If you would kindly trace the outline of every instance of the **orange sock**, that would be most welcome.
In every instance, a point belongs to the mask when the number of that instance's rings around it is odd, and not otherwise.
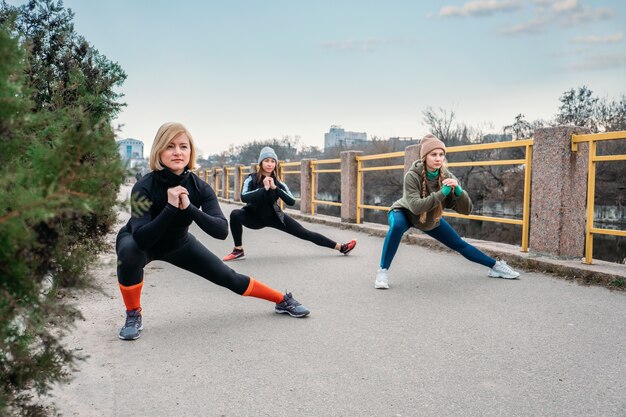
[[[121,291],[125,306],[126,306],[126,310],[135,310],[141,308],[140,298],[143,285],[143,281],[139,283],[131,286],[125,286],[118,284]]]
[[[254,278],[250,277],[250,282],[248,287],[243,296],[250,296],[263,299],[277,303],[281,303],[283,300],[283,294],[260,282],[255,280]]]

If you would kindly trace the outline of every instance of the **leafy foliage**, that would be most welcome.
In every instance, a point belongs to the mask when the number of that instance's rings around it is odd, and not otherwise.
[[[108,247],[104,239],[115,219],[114,205],[123,174],[110,121],[120,106],[112,101],[117,97],[98,76],[114,66],[93,51],[84,51],[85,61],[77,59],[71,38],[77,39],[71,27],[71,12],[64,11],[61,3],[32,1],[18,10],[3,3],[0,9],[0,195],[0,382],[0,415],[46,416],[55,411],[39,403],[38,398],[48,393],[52,385],[69,377],[78,358],[61,343],[64,336],[80,313],[63,299],[68,289],[94,287],[88,271],[99,253]],[[29,26],[17,29],[20,23],[27,21]],[[42,20],[33,20],[39,14]]]

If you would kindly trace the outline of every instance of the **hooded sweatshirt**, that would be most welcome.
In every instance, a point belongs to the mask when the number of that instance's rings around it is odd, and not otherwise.
[[[435,219],[435,215],[434,211],[438,205],[442,204],[445,209],[451,209],[461,214],[467,215],[472,211],[473,205],[469,196],[464,189],[460,196],[456,196],[452,191],[447,197],[440,189],[438,178],[426,180],[426,197],[421,197],[422,181],[422,174],[424,167],[422,161],[416,161],[411,167],[404,177],[404,186],[402,198],[393,203],[389,210],[404,209],[412,226],[421,230],[431,230],[439,226],[439,219]],[[451,172],[442,167],[444,178],[456,178]],[[427,212],[426,220],[423,224],[419,222],[419,217],[422,212]]]

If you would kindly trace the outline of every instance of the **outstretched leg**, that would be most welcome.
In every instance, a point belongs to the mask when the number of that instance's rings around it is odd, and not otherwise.
[[[319,246],[335,249],[337,245],[337,242],[333,241],[321,234],[304,228],[302,225],[292,218],[285,214],[284,219],[284,224],[278,221],[277,221],[269,226],[286,232],[301,239],[309,241]]]
[[[475,247],[471,245],[461,238],[445,219],[441,218],[439,226],[431,230],[424,232],[434,238],[448,247],[458,252],[467,259],[471,261],[491,268],[496,264],[496,260],[490,257]]]
[[[181,268],[198,275],[216,284],[229,289],[239,295],[248,296],[264,299],[276,303],[276,312],[281,313],[285,312],[294,317],[303,317],[309,314],[309,310],[295,300],[290,293],[284,294],[251,277],[238,273],[224,264],[221,260],[200,243],[193,235],[188,235],[188,241],[175,250],[159,258]]]

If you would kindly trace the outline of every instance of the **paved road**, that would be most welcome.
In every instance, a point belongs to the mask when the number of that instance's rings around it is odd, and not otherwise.
[[[65,416],[428,416],[571,416],[626,417],[626,294],[595,287],[585,287],[538,273],[524,273],[519,282],[487,278],[487,270],[454,254],[435,252],[416,246],[402,245],[390,273],[390,291],[375,290],[372,286],[383,239],[327,226],[304,224],[340,242],[356,237],[360,243],[348,258],[271,229],[243,232],[247,259],[232,263],[233,267],[276,288],[293,292],[313,313],[305,320],[274,314],[272,303],[238,296],[189,273],[158,261],[147,266],[143,300],[145,329],[141,338],[132,343],[119,341],[116,335],[123,321],[123,308],[116,284],[114,255],[108,256],[98,274],[106,294],[85,294],[77,299],[86,319],[67,340],[70,346],[89,356],[71,383],[56,390],[56,402]],[[193,227],[193,233],[211,250],[220,256],[231,250],[232,240],[216,241]],[[225,214],[236,207],[223,204]]]

